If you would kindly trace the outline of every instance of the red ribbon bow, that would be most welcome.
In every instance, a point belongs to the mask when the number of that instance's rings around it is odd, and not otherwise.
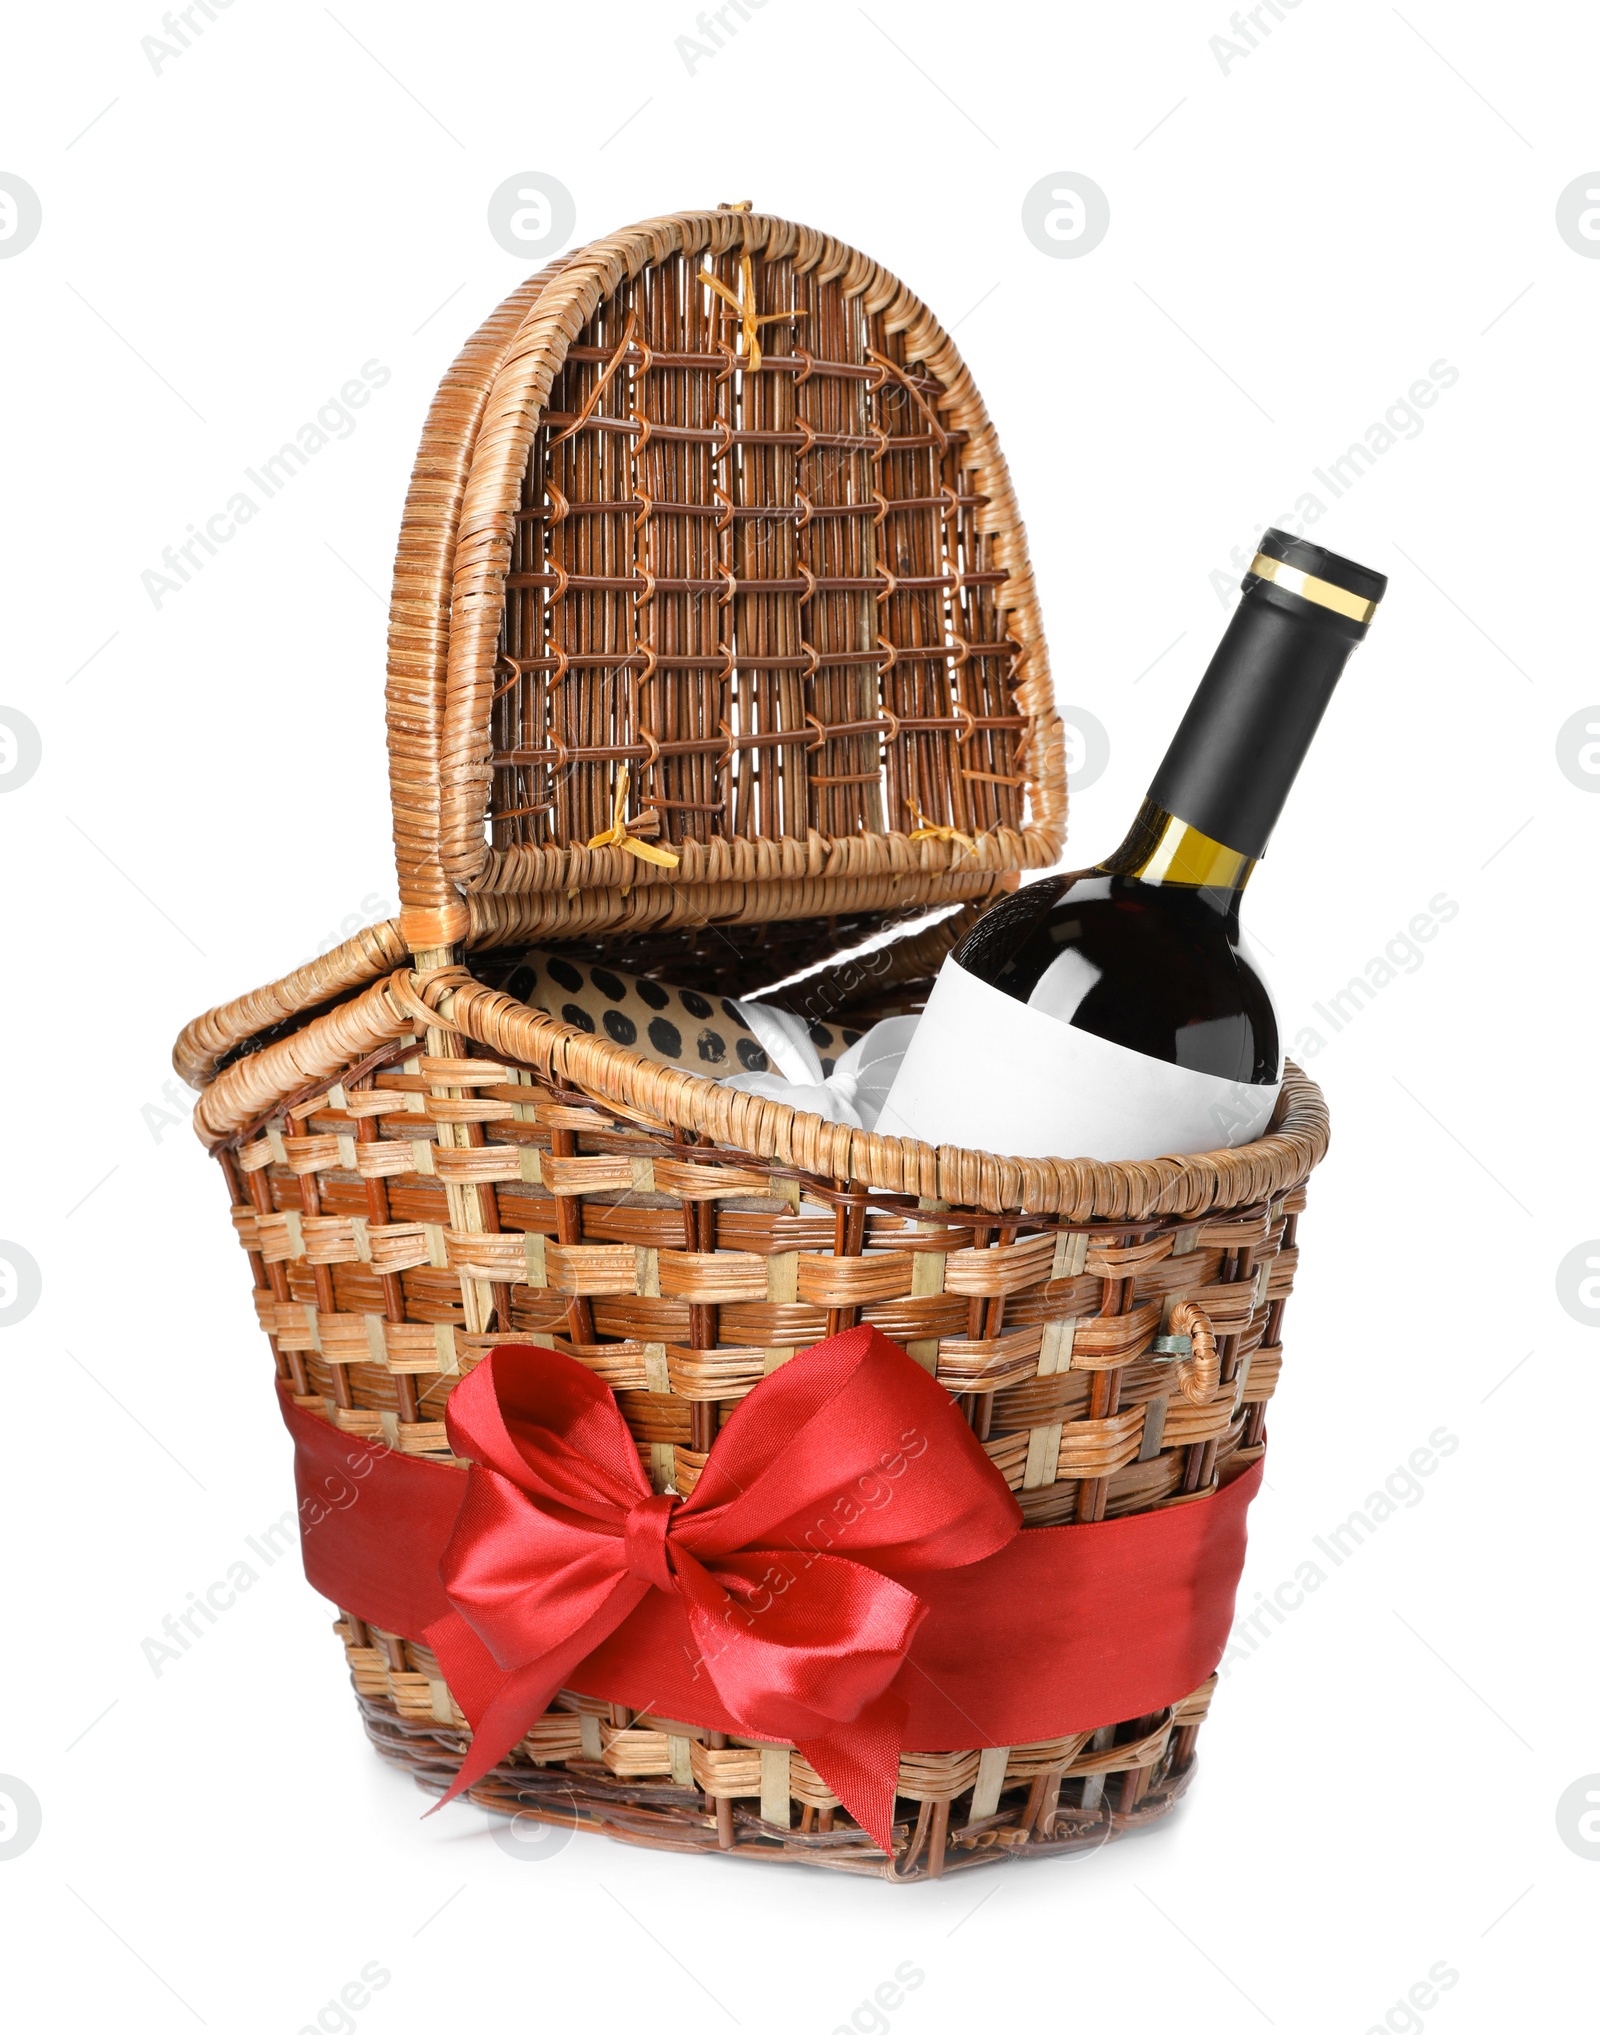
[[[977,1563],[1011,1542],[1022,1524],[1018,1505],[943,1388],[877,1330],[864,1326],[836,1336],[789,1361],[743,1399],[718,1437],[689,1499],[652,1493],[612,1392],[577,1361],[547,1349],[501,1345],[452,1394],[446,1416],[451,1445],[473,1465],[439,1572],[453,1610],[424,1634],[475,1733],[469,1753],[443,1802],[474,1784],[524,1736],[577,1664],[661,1592],[678,1598],[697,1665],[746,1736],[794,1743],[861,1824],[889,1851],[904,1704],[892,1687],[927,1607],[897,1576]]]

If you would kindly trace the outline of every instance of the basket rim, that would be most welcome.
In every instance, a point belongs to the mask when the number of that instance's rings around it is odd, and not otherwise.
[[[734,925],[878,909],[935,909],[989,898],[993,880],[984,870],[944,870],[925,852],[932,844],[906,844],[903,867],[886,875],[830,878],[825,897],[803,882],[792,886],[784,900],[792,908],[777,914],[759,885],[737,884],[640,888],[632,894],[620,920],[595,892],[589,910],[575,912],[544,893],[474,893],[465,900],[467,919],[462,945],[468,953],[506,942],[535,942],[542,937],[580,938],[599,933],[622,935],[692,924]],[[205,1088],[236,1048],[406,964],[411,956],[403,914],[361,929],[322,955],[257,988],[213,1006],[186,1024],[172,1047],[173,1070],[192,1088]]]
[[[452,967],[426,971],[400,969],[295,1034],[225,1069],[203,1093],[193,1113],[197,1133],[213,1152],[235,1146],[287,1102],[309,1100],[360,1063],[409,1038],[450,1031],[519,1064],[535,1067],[566,1088],[664,1129],[691,1130],[711,1143],[820,1177],[999,1214],[1057,1215],[1071,1220],[1136,1222],[1255,1205],[1300,1185],[1327,1151],[1329,1121],[1320,1089],[1295,1063],[1286,1061],[1280,1121],[1266,1136],[1237,1148],[1133,1162],[1021,1158],[891,1137],[834,1123],[784,1103],[735,1091],[694,1073],[664,1066],[529,1007]]]

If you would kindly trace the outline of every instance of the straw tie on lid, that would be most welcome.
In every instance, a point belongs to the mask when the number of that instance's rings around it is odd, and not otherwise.
[[[677,852],[641,839],[629,830],[630,825],[638,825],[640,821],[628,822],[626,808],[630,777],[630,766],[625,760],[619,768],[614,786],[612,818],[609,826],[589,839],[587,845],[590,850],[618,847],[639,859],[664,867],[676,868],[681,859]],[[629,886],[623,885],[624,894]]]
[[[976,853],[976,841],[972,836],[952,826],[931,822],[914,802],[908,799],[905,803],[917,824],[907,838],[913,842],[931,839],[959,844],[971,853]]]
[[[762,359],[757,328],[767,323],[800,320],[808,315],[805,310],[797,309],[758,315],[756,311],[751,257],[747,251],[740,256],[740,291],[737,295],[707,268],[699,270],[699,280],[706,284],[728,305],[740,324],[740,342],[736,353],[744,354],[747,371],[754,372],[760,370]]]

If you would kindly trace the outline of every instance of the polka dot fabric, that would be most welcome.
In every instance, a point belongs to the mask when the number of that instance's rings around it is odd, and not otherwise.
[[[597,965],[536,951],[528,953],[503,984],[507,994],[586,1033],[604,1037],[660,1063],[716,1078],[771,1070],[769,1055],[735,1002]],[[824,1075],[831,1073],[838,1054],[861,1035],[856,1031],[813,1023],[808,1031],[822,1061]]]

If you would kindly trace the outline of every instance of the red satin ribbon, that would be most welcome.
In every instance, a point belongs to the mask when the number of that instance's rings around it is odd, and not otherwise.
[[[513,1747],[562,1686],[749,1739],[792,1742],[887,1850],[900,1751],[1028,1742],[1162,1708],[1204,1681],[1222,1654],[1243,1557],[1245,1508],[1260,1479],[1259,1465],[1213,1497],[1120,1521],[1021,1532],[1018,1506],[944,1390],[879,1332],[864,1326],[831,1339],[774,1372],[735,1408],[689,1500],[652,1494],[612,1393],[578,1362],[548,1350],[502,1345],[455,1389],[446,1415],[453,1448],[473,1461],[468,1471],[362,1446],[282,1398],[296,1446],[305,1564],[312,1586],[382,1629],[425,1638],[474,1729],[474,1742],[446,1800],[473,1784]]]

